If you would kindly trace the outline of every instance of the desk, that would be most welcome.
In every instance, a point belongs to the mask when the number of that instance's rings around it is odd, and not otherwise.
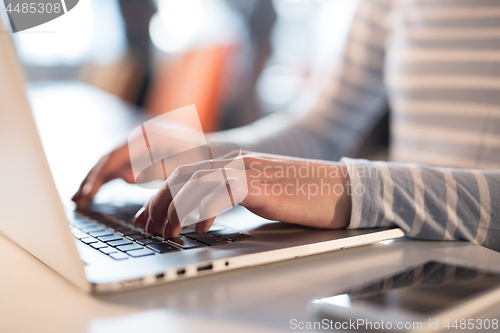
[[[350,286],[383,276],[414,264],[436,259],[500,271],[500,254],[490,250],[464,242],[427,242],[404,239],[348,249],[256,267],[241,269],[113,295],[89,296],[67,282],[5,237],[0,235],[0,332],[7,332],[177,332],[290,332],[290,320],[310,321],[316,318],[306,307],[312,299],[331,295]],[[54,144],[47,151],[49,159],[64,149],[65,157],[59,164],[51,161],[51,167],[63,175],[72,174],[77,179],[64,184],[62,192],[66,191],[70,194],[99,156],[124,139],[116,131],[133,127],[138,120],[128,106],[101,92],[80,84],[48,84],[34,87],[31,93],[32,104],[35,109],[44,144]],[[476,318],[500,318],[500,307],[496,307]],[[90,136],[87,141],[70,145],[71,139],[86,133]],[[237,218],[251,218],[250,213],[240,209]],[[78,159],[78,154],[93,156],[85,160]],[[118,116],[109,129],[110,121],[114,116]],[[94,125],[91,119],[104,121]],[[96,149],[91,151],[86,146],[92,146]],[[77,160],[67,161],[74,155]]]

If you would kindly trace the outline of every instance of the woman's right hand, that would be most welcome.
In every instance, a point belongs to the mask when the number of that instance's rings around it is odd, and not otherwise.
[[[104,184],[114,179],[121,178],[130,183],[135,183],[131,165],[128,144],[124,144],[102,157],[94,167],[90,171],[81,184],[78,190],[72,199],[77,205],[78,209],[85,208],[92,200],[101,187]]]

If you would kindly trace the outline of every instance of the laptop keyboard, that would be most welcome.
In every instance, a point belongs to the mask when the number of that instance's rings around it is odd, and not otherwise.
[[[70,220],[72,234],[83,243],[91,248],[116,260],[124,260],[193,249],[209,246],[213,246],[252,239],[253,237],[230,228],[215,224],[205,233],[197,233],[190,226],[183,229],[178,237],[166,239],[157,235],[147,234],[144,230],[145,226],[139,226],[132,223],[134,215],[141,207],[136,205],[118,206],[100,204],[93,205],[89,211],[81,212],[74,212],[74,219]]]

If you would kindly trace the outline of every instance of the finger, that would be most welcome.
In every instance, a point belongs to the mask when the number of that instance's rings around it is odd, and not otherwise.
[[[77,206],[86,206],[93,198],[103,184],[111,180],[120,177],[116,170],[123,170],[125,162],[129,161],[128,146],[124,145],[101,158],[98,162],[90,171],[83,181],[73,199],[77,204]]]
[[[189,168],[190,166],[186,167],[182,168],[164,183],[164,188],[158,191],[149,201],[147,207],[147,214],[143,212],[138,218],[139,222],[143,222],[146,218],[146,232],[153,234],[159,233],[165,229],[169,207],[173,199],[177,194],[193,176]],[[209,173],[213,170],[205,170],[204,173]],[[187,178],[187,181],[181,181]],[[191,174],[190,178],[186,177]],[[171,228],[170,224],[167,228]]]
[[[200,213],[198,218],[199,222],[196,223],[195,228],[195,232],[207,232],[214,222],[217,215],[233,207],[234,201],[229,196],[228,185],[225,181],[217,186],[217,188],[201,201],[200,206]]]
[[[76,201],[81,198],[83,194],[83,190],[89,179],[89,178],[93,172],[96,172],[95,168],[101,167],[98,162],[98,164],[92,168],[84,179],[81,183],[78,190],[77,191],[72,198],[73,201]]]
[[[169,206],[168,213],[168,221],[165,225],[164,229],[163,230],[163,236],[164,238],[168,238],[177,237],[181,231],[182,227],[179,220],[178,215],[177,209],[176,209],[174,201],[172,201]]]
[[[199,221],[195,227],[195,231],[200,232],[207,232],[215,220],[216,216],[234,207],[244,200],[246,195],[248,192],[246,179],[230,178],[226,178],[224,182],[218,185],[216,189],[212,191],[209,195],[202,200],[200,204],[200,212]]]
[[[195,231],[198,232],[207,232],[213,224],[216,218],[216,216],[214,217],[200,221],[201,222],[196,223],[195,227]]]
[[[149,207],[149,218],[146,229],[149,233],[157,233],[163,227],[165,237],[175,233],[176,228],[181,228],[185,225],[195,223],[196,220],[185,222],[189,214],[199,207],[201,201],[207,196],[220,184],[225,184],[225,174],[237,175],[246,181],[246,172],[244,171],[231,169],[199,170],[194,173],[189,180],[184,182],[178,180],[186,180],[186,175],[192,172],[193,164],[182,168],[171,178],[166,181],[166,187],[164,191],[152,198]],[[224,187],[225,198],[230,202],[227,194],[228,190]],[[169,204],[169,210],[165,213],[165,209]],[[168,221],[167,223],[166,214],[168,214]],[[170,202],[174,202],[173,206]],[[167,197],[168,193],[171,196]]]
[[[78,191],[73,197],[72,200],[76,203],[78,208],[81,208],[87,205],[89,201],[88,196],[91,191],[93,187],[94,174],[98,172],[98,168],[102,167],[98,164],[92,169],[91,170],[82,182]]]
[[[106,159],[102,159],[98,163],[89,173],[82,183],[79,190],[75,196],[76,197],[74,200],[79,208],[87,205],[93,198],[104,183],[104,180],[108,181],[112,180],[108,175],[110,174],[109,170],[114,166],[108,161],[109,157],[104,158]]]
[[[114,179],[120,178],[127,182],[128,183],[133,184],[137,183],[134,177],[133,172],[130,166],[131,165],[124,165],[119,169],[113,172],[105,179],[104,183],[106,183]]]
[[[133,223],[136,224],[140,225],[144,225],[146,224],[149,217],[149,206],[148,206],[151,199],[152,198],[150,198],[143,207],[141,207],[135,215],[133,219]]]
[[[135,180],[133,172],[131,168],[132,167],[126,167],[121,171],[120,176],[123,179],[128,183],[133,184],[135,183]]]
[[[187,216],[197,208],[202,199],[208,195],[218,184],[224,180],[222,170],[199,170],[191,176],[189,180],[184,183],[177,183],[174,178],[167,181],[171,196],[171,201],[168,211],[168,220],[164,226],[163,233],[164,237],[172,237],[177,236],[184,225]],[[179,175],[179,178],[184,178],[186,175]],[[194,221],[186,224],[190,224],[197,221]]]
[[[167,215],[169,206],[172,200],[171,192],[169,186],[167,182],[165,182],[164,188],[159,190],[150,200],[148,204],[148,216],[146,228],[146,232],[153,234],[159,234],[163,229],[166,222]]]
[[[231,205],[231,201],[225,181],[225,175],[230,172],[234,174],[240,173],[243,178],[245,175],[245,171],[233,170],[218,169],[216,170],[203,170],[196,173],[182,188],[173,199],[178,217],[179,222],[181,226],[192,224],[197,222],[199,213],[198,209],[203,199],[210,195],[215,195],[211,192],[220,193],[226,201],[228,205]]]

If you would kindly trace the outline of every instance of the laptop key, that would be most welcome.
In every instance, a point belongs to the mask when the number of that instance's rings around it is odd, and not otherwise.
[[[186,237],[175,237],[177,238],[173,238],[167,239],[168,242],[178,246],[182,248],[183,249],[191,249],[200,247],[204,247],[204,245],[200,243]]]
[[[135,241],[139,244],[142,245],[148,245],[162,242],[160,240],[149,237]]]
[[[94,237],[100,237],[104,236],[113,235],[112,231],[103,229],[102,231],[95,231],[89,232],[90,235]]]
[[[82,228],[87,227],[94,226],[96,225],[90,222],[84,221],[70,221],[71,224],[76,227],[81,229]]]
[[[138,233],[130,235],[129,235],[125,238],[127,238],[131,240],[137,240],[147,238],[148,236],[144,234]]]
[[[183,227],[180,233],[180,235],[185,235],[189,233],[195,233],[194,226],[190,225],[190,226]],[[209,233],[219,231],[225,229],[226,229],[226,227],[218,224],[213,224],[208,231]]]
[[[105,248],[101,248],[98,250],[105,254],[118,253],[118,250],[114,249],[116,248],[110,247],[103,247]]]
[[[115,252],[117,253],[110,253],[109,256],[116,260],[122,260],[130,258],[124,253],[120,252]]]
[[[144,248],[143,247],[137,244],[128,244],[130,245],[117,246],[117,249],[123,252],[131,251],[136,250]]]
[[[240,241],[253,239],[254,238],[253,236],[241,233],[236,233],[238,234],[226,235],[222,237],[231,240],[229,241],[235,242]]]
[[[229,242],[225,239],[220,237],[217,237],[207,233],[193,233],[191,234],[187,234],[186,236],[193,239],[197,240],[197,241],[210,246],[219,245],[224,244]]]
[[[98,249],[103,248],[108,246],[105,243],[101,242],[94,242],[96,243],[91,243],[90,246],[96,249]]]
[[[120,236],[116,235],[110,235],[106,236],[98,237],[99,240],[103,242],[107,242],[119,240],[124,239]]]
[[[228,243],[228,240],[218,237],[212,236],[214,237],[210,237],[199,239],[198,241],[204,244],[211,246],[224,244]]]
[[[85,244],[89,244],[94,243],[99,241],[95,238],[91,237],[84,237],[86,238],[82,238],[79,240],[85,243]]]
[[[113,247],[125,245],[130,244],[132,244],[132,241],[125,239],[120,239],[122,240],[112,241],[111,241],[106,244],[113,246]]]
[[[136,234],[139,232],[136,230],[127,228],[123,230],[117,230],[117,234],[121,235],[122,236],[127,236]]]
[[[114,222],[103,222],[101,223],[107,226],[107,227],[112,229],[115,230],[123,227],[119,224]]]
[[[89,236],[85,233],[81,232],[76,232],[72,234],[74,235],[74,237],[78,239],[85,238]]]
[[[101,226],[97,225],[93,225],[89,226],[80,228],[78,228],[84,232],[90,232],[104,230]]]
[[[84,214],[87,216],[95,220],[100,221],[104,220],[106,218],[103,215],[97,212],[93,211],[88,211]]]
[[[222,237],[225,235],[234,234],[239,233],[239,231],[235,229],[227,228],[226,228],[222,230],[213,230],[215,231],[209,230],[208,233],[209,233]]]
[[[230,234],[225,234],[213,233],[213,235],[218,236],[219,236],[230,241],[235,242],[245,240],[253,239],[253,236],[237,232],[236,233]]]
[[[179,249],[166,243],[158,243],[154,244],[151,244],[146,247],[153,250],[156,252],[160,253],[164,253],[176,251],[179,251]]]
[[[185,236],[190,238],[193,239],[197,240],[202,238],[211,237],[212,237],[212,235],[208,233],[204,233],[193,232],[185,234]]]
[[[140,257],[146,256],[153,255],[156,253],[148,249],[138,249],[140,250],[136,250],[127,252],[127,254],[135,258]]]

